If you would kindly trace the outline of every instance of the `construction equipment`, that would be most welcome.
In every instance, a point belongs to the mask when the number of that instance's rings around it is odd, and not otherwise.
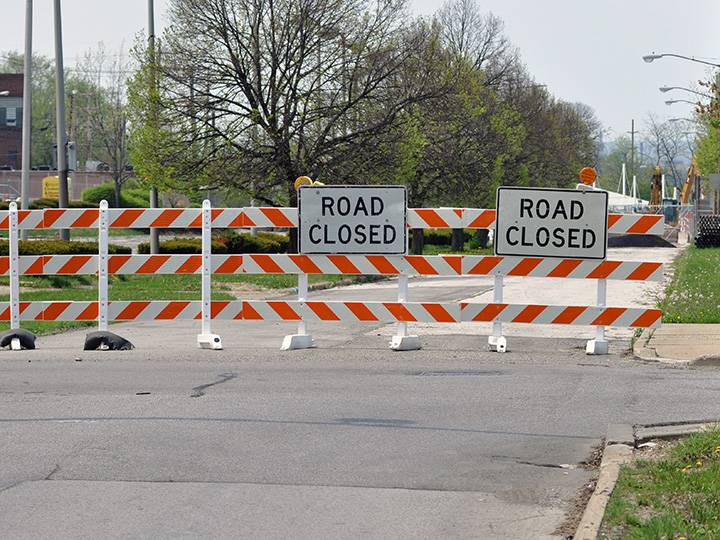
[[[652,179],[651,186],[651,194],[650,205],[651,213],[658,213],[661,211],[662,201],[662,177],[659,166],[656,166]]]
[[[686,180],[682,190],[681,197],[681,204],[685,205],[689,203],[690,194],[692,193],[693,187],[697,176],[699,176],[698,165],[695,157],[693,156]]]

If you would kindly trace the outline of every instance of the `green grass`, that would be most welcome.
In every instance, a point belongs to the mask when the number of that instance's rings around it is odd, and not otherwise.
[[[720,248],[708,248],[698,249],[693,246],[689,246],[684,257],[677,262],[673,280],[666,290],[664,299],[659,302],[658,307],[663,310],[663,323],[720,323],[720,280],[718,274],[720,267]]]
[[[720,430],[716,428],[711,431],[696,433],[681,439],[671,447],[665,457],[659,460],[640,460],[630,465],[622,467],[618,481],[607,507],[599,538],[610,540],[677,540],[681,538],[711,540],[720,539]]]

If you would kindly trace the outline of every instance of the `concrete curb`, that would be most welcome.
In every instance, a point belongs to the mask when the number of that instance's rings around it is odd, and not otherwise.
[[[675,438],[711,428],[720,422],[715,420],[701,422],[678,424],[643,426],[634,428],[628,424],[613,424],[608,427],[605,446],[596,487],[588,503],[572,540],[596,540],[603,520],[608,501],[617,482],[621,466],[632,461],[634,457],[634,450],[637,445],[652,439],[668,439]]]

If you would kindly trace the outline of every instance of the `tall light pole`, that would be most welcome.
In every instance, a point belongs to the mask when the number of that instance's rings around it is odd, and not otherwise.
[[[670,53],[656,54],[653,52],[652,54],[643,56],[643,60],[648,63],[650,63],[657,59],[665,57],[673,57],[698,63],[718,68],[718,72],[716,76],[716,90],[714,98],[719,106],[720,104],[720,64],[718,64],[698,59],[694,57],[689,57]],[[718,213],[718,193],[716,190],[713,197],[713,213]],[[718,172],[720,175],[720,127],[719,125],[718,142]],[[659,89],[663,92],[668,90]],[[669,106],[672,103],[666,102]],[[699,93],[694,91],[690,90],[692,92]]]
[[[23,114],[22,137],[22,159],[21,182],[21,210],[28,210],[29,206],[29,181],[31,161],[32,97],[32,20],[33,4],[32,0],[26,0],[25,39],[23,89]],[[21,234],[21,240],[27,240],[28,236],[28,229],[22,229]]]
[[[61,11],[60,0],[55,0],[54,5],[55,40],[56,80],[56,103],[58,178],[59,195],[58,202],[59,208],[69,208],[68,183],[68,168],[66,150],[67,138],[65,116],[65,101],[64,68],[62,46]],[[69,229],[61,229],[59,233],[62,240],[70,240]]]

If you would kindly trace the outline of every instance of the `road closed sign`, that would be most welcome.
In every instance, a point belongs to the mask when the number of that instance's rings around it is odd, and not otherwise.
[[[607,227],[608,195],[606,191],[592,190],[539,189],[507,187],[501,187],[497,190],[495,253],[500,256],[514,256],[598,259],[605,259],[607,248]]]
[[[407,253],[407,211],[406,190],[404,186],[307,186],[298,188],[298,251],[303,254],[398,254],[403,255]]]

